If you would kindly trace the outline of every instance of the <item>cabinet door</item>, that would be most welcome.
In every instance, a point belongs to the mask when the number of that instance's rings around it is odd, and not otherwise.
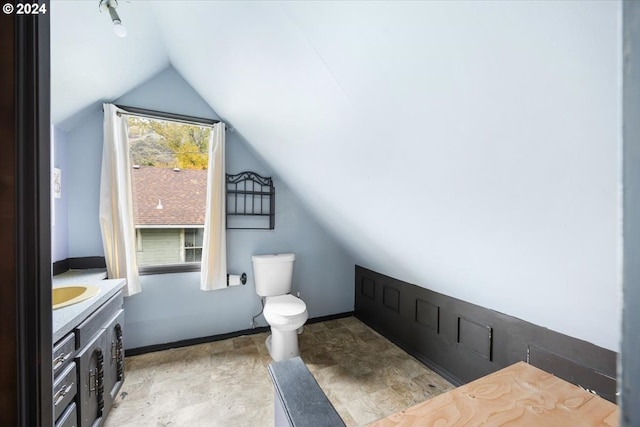
[[[124,381],[124,356],[123,337],[124,315],[124,310],[120,309],[106,325],[106,342],[109,347],[109,351],[105,356],[104,383],[105,391],[105,412],[109,411]]]
[[[104,375],[105,359],[109,357],[109,352],[106,340],[106,331],[102,329],[90,340],[89,344],[78,353],[75,360],[78,367],[78,404],[79,426],[84,427],[97,427],[103,424],[103,415],[105,412],[104,401],[105,395],[104,390]]]

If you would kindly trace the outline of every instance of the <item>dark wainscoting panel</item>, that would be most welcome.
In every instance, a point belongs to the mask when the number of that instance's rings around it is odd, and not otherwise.
[[[356,266],[355,277],[355,315],[438,373],[458,385],[471,381],[519,361],[526,361],[577,385],[590,390],[611,401],[616,402],[616,353],[581,340],[535,325],[517,318],[463,301]]]
[[[394,311],[399,312],[400,294],[398,290],[388,286],[383,286],[383,302],[384,306]]]
[[[474,352],[478,355],[491,361],[492,359],[492,326],[482,324],[461,316],[458,316],[458,337],[457,341],[462,347]]]
[[[552,371],[557,376],[582,387],[591,390],[597,390],[597,393],[608,400],[615,402],[616,384],[616,378],[596,371],[592,368],[583,365],[575,361],[534,345],[530,345],[528,351],[528,363],[546,371]]]
[[[439,312],[440,308],[432,303],[425,301],[421,299],[416,299],[416,316],[415,321],[423,325],[437,333],[439,333]]]
[[[367,297],[372,300],[375,300],[375,282],[372,280],[365,278],[363,278],[361,285],[361,292],[363,296]]]

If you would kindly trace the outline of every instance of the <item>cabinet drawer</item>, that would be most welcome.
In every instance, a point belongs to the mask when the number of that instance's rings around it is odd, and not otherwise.
[[[76,374],[76,367],[75,362],[71,362],[55,381],[53,391],[54,413],[55,420],[62,414],[69,403],[73,401],[77,391]]]
[[[99,330],[103,328],[105,324],[123,304],[123,295],[122,291],[117,293],[79,325],[75,328],[76,340],[76,348],[79,349],[85,346]]]
[[[54,378],[72,361],[75,354],[75,334],[72,332],[62,339],[54,346],[53,353],[53,372]]]
[[[71,403],[64,412],[62,416],[58,420],[55,424],[55,427],[77,427],[78,425],[77,418],[76,403]]]

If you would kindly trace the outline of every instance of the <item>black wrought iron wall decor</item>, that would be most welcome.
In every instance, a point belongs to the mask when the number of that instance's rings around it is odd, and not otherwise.
[[[275,229],[275,188],[271,177],[263,177],[253,172],[246,171],[236,174],[226,174],[226,190],[227,194],[226,209],[226,229]]]

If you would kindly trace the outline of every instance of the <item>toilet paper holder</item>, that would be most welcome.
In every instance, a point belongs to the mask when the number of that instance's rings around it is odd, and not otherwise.
[[[240,276],[240,281],[242,285],[245,285],[247,280],[247,276],[246,273],[242,273]],[[227,274],[227,286],[229,286],[229,279],[231,275],[229,274]]]

